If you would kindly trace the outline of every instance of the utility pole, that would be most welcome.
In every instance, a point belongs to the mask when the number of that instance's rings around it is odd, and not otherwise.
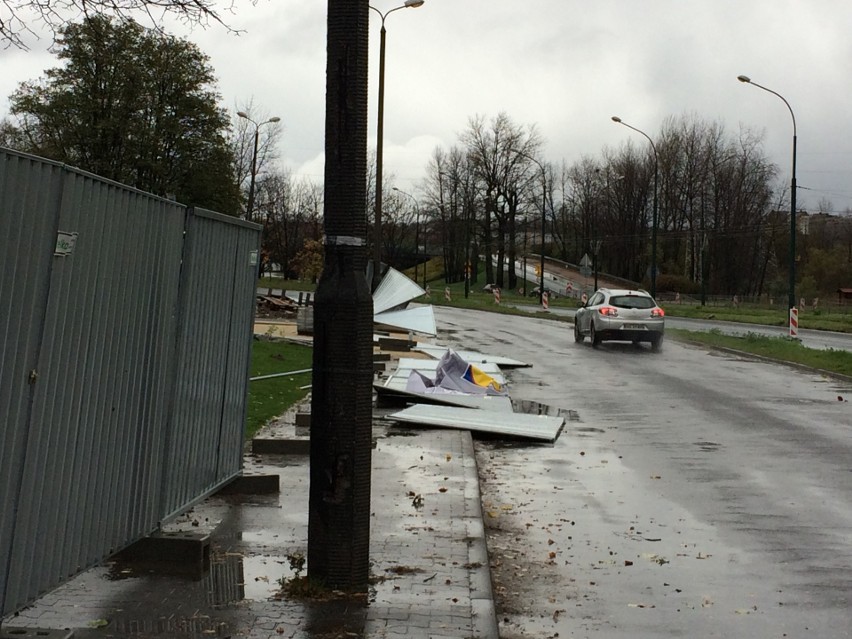
[[[308,525],[308,578],[332,589],[367,592],[369,576],[372,409],[373,303],[366,275],[367,249],[367,217],[364,205],[366,198],[368,94],[368,46],[369,0],[328,0],[325,165],[325,225],[324,270],[317,287],[314,309],[313,372],[311,411],[309,516]]]

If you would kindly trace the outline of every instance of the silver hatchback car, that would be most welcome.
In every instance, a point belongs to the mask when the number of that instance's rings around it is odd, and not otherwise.
[[[615,340],[650,343],[653,351],[657,352],[662,348],[664,332],[664,311],[657,304],[650,294],[642,290],[614,289],[601,288],[590,297],[585,305],[577,310],[574,319],[574,337],[576,342],[582,342],[587,335],[595,348],[603,341]]]

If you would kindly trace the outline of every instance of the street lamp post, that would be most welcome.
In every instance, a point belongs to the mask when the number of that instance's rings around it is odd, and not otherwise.
[[[546,212],[547,190],[547,186],[546,171],[543,165],[538,160],[524,152],[519,150],[515,150],[516,153],[532,161],[538,166],[542,173],[543,192],[542,195],[541,229],[540,256],[540,264],[539,301],[543,306],[545,288],[544,277],[544,263],[545,241]]]
[[[419,248],[420,226],[420,210],[416,198],[412,195],[396,187],[392,187],[392,189],[412,199],[414,203],[414,209],[416,217],[415,236],[415,261],[414,282],[417,283],[417,277],[419,258]],[[424,282],[425,280],[425,264],[424,266]]]
[[[656,297],[657,252],[658,201],[658,158],[656,146],[650,136],[641,130],[622,121],[620,117],[616,116],[612,116],[612,120],[617,123],[621,124],[643,135],[649,141],[653,151],[655,164],[654,169],[654,188],[653,201],[652,224],[651,257],[650,290],[651,297]]]
[[[256,165],[257,159],[259,139],[259,129],[263,124],[276,123],[280,121],[279,117],[272,117],[265,121],[260,123],[255,122],[246,112],[240,111],[236,114],[242,118],[247,120],[254,125],[254,138],[249,190],[246,214],[246,219],[250,221],[252,220],[253,209],[254,205],[255,185],[257,169]]]
[[[523,286],[524,296],[527,296],[528,294],[526,290],[527,280],[527,251],[528,229],[528,220],[525,214],[524,219],[524,233],[523,256],[523,273],[524,281]]]
[[[369,8],[376,12],[381,18],[379,70],[377,137],[376,166],[376,180],[374,246],[372,290],[376,290],[380,279],[381,249],[382,191],[383,157],[383,130],[384,108],[384,87],[386,36],[385,19],[391,13],[400,9],[421,7],[426,0],[405,0],[404,4],[389,10],[383,13],[371,5]]]
[[[796,235],[797,231],[796,220],[796,194],[797,190],[796,177],[796,165],[797,133],[795,116],[789,102],[780,94],[751,80],[748,76],[740,75],[736,78],[741,82],[755,86],[780,98],[788,108],[792,119],[793,128],[792,151],[792,170],[790,200],[790,245],[789,268],[788,301],[788,308],[791,309],[796,306],[795,296],[796,258]]]

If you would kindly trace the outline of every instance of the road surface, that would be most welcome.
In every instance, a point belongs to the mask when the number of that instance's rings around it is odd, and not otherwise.
[[[852,407],[852,384],[783,366],[764,363],[668,341],[662,355],[629,344],[605,343],[599,348],[573,343],[570,324],[435,307],[441,338],[454,347],[490,352],[527,361],[534,366],[510,372],[511,396],[569,409],[572,418],[553,447],[481,441],[476,445],[489,547],[502,639],[570,637],[751,637],[849,637],[852,620]]]

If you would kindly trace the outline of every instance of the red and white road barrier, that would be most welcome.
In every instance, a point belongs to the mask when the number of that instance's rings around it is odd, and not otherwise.
[[[501,300],[501,293],[499,288],[494,288],[493,291],[494,299],[495,303],[499,305]]]
[[[789,337],[798,337],[798,309],[795,307],[791,307],[789,315]]]
[[[542,293],[542,299],[541,297],[542,306],[544,310],[548,310],[549,306],[548,294],[546,291]]]

